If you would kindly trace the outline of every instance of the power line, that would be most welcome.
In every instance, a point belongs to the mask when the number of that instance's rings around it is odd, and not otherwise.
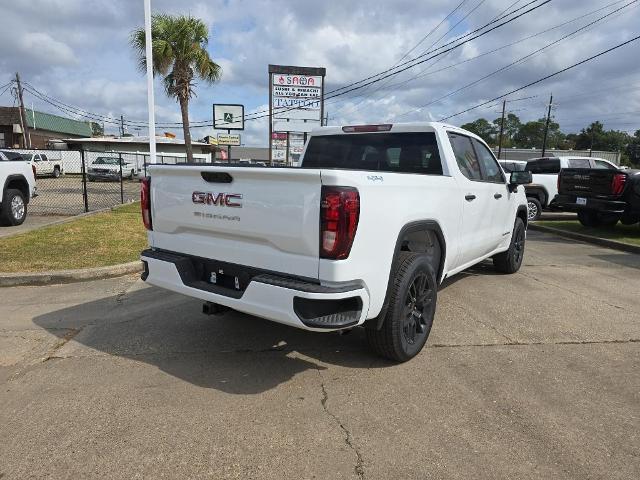
[[[638,0],[632,0],[632,1],[612,11],[571,32],[548,44],[531,52],[508,64],[463,86],[425,104],[398,115],[393,118],[399,118],[439,102],[440,101],[450,97],[491,77],[531,58],[541,52],[588,28],[633,4],[638,2]]]
[[[426,52],[430,51],[437,43],[451,32],[463,21],[467,18],[487,0],[480,0],[480,2],[468,12],[457,22],[452,26],[425,50],[420,54],[422,55]],[[354,113],[359,110],[359,107],[368,99],[365,97],[357,104],[351,108],[350,113]],[[491,21],[495,21],[498,18],[513,6],[522,0],[517,0],[504,10],[495,18]],[[388,84],[383,83],[370,94],[372,95],[385,88]],[[444,58],[446,56],[442,56],[430,65],[426,67],[423,71],[431,67]],[[366,93],[366,90],[360,95],[364,97]],[[456,9],[461,5],[460,3]]]
[[[551,74],[547,75],[525,85],[493,98],[493,99],[486,101],[451,115],[442,118],[438,121],[444,121],[476,109],[512,94],[530,87],[579,66],[617,49],[629,44],[640,39],[640,35],[639,35],[596,54],[555,72]]]
[[[387,88],[395,88],[406,84],[419,78],[421,78],[464,64],[506,48],[513,46],[551,31],[581,19],[592,15],[598,12],[620,3],[627,1],[628,0],[617,0],[609,4],[559,24],[531,35],[529,35],[518,40],[504,45],[456,63],[444,67],[436,70],[430,71],[424,70],[413,77],[391,85]]]

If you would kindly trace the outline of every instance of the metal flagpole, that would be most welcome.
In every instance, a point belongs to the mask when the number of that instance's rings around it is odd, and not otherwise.
[[[155,111],[154,98],[153,75],[152,43],[151,26],[151,9],[150,0],[144,0],[145,20],[145,41],[146,59],[147,81],[148,112],[149,134],[150,163],[156,163],[156,148],[155,125]]]

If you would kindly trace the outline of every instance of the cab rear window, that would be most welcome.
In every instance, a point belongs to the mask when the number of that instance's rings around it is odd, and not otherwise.
[[[542,158],[535,160],[529,161],[526,165],[525,170],[529,171],[533,174],[556,174],[560,172],[561,167],[560,158]]]
[[[420,133],[382,133],[315,136],[310,139],[303,161],[302,168],[341,169],[442,175],[442,166],[435,133],[430,132]]]

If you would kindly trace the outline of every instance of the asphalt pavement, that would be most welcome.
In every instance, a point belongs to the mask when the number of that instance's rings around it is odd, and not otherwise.
[[[100,478],[413,479],[640,478],[640,256],[573,242],[538,232],[529,232],[524,266],[516,276],[498,275],[485,263],[449,280],[439,293],[437,316],[428,345],[416,359],[398,366],[369,354],[360,329],[348,335],[307,333],[235,312],[218,317],[202,316],[200,302],[144,285],[135,276],[78,284],[0,289],[0,478]]]

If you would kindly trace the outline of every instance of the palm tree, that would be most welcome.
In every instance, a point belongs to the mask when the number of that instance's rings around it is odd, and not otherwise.
[[[202,20],[188,16],[173,16],[165,14],[153,15],[151,28],[154,75],[162,75],[166,93],[169,97],[176,98],[180,105],[187,157],[188,162],[193,162],[193,154],[189,124],[188,109],[189,100],[194,94],[194,79],[202,79],[205,83],[212,84],[221,78],[221,67],[212,60],[206,49],[209,38],[208,28]],[[130,42],[137,55],[141,71],[146,71],[145,38],[144,28],[138,28],[131,33]]]

